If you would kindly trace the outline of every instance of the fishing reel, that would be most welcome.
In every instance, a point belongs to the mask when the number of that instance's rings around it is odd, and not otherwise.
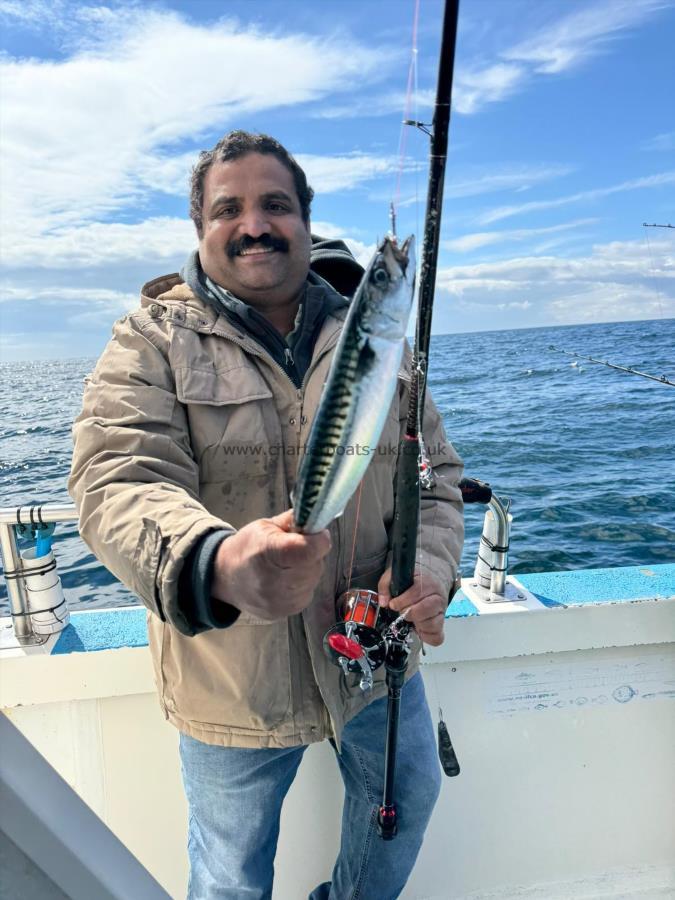
[[[325,635],[323,643],[324,649],[331,661],[342,669],[345,676],[352,674],[360,675],[359,686],[363,692],[370,690],[373,685],[373,672],[384,664],[392,641],[400,642],[408,653],[408,634],[410,627],[403,617],[379,605],[377,592],[363,589],[350,589],[338,598],[338,606],[343,619],[335,624]]]

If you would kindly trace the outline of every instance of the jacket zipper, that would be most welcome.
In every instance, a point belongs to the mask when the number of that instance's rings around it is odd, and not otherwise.
[[[216,336],[221,337],[233,343],[238,346],[250,355],[262,359],[269,365],[281,372],[285,377],[293,386],[297,390],[296,385],[290,377],[285,369],[270,355],[253,348],[250,344],[242,340],[239,340],[231,335],[214,329],[211,333]]]
[[[237,339],[228,334],[215,330],[211,333],[231,341],[251,355],[263,359],[266,363],[275,367],[292,383],[296,391],[296,396],[302,405],[304,398],[304,389],[308,377],[326,353],[330,351],[337,343],[340,332],[339,330],[328,338],[324,345],[318,351],[315,358],[308,367],[299,390],[286,371],[270,355],[251,348],[244,342]],[[322,716],[326,735],[336,737],[337,732],[322,689],[321,681],[317,675],[314,660],[313,649],[306,632],[304,614],[300,616],[315,684],[323,702]],[[338,551],[336,555],[336,580],[334,584],[334,593],[339,587],[343,577],[344,553],[344,530],[343,517],[339,517],[337,524]],[[286,351],[288,357],[292,357],[290,347]]]

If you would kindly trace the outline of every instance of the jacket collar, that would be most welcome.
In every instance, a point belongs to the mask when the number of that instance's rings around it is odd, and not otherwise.
[[[193,291],[178,272],[160,276],[146,283],[141,290],[141,305],[145,308],[157,303],[166,309],[166,318],[176,319],[183,326],[202,333],[212,333],[233,340],[245,350],[260,356],[261,350],[260,343],[252,337],[243,326],[227,315],[221,303],[208,302]],[[324,295],[329,303],[328,312],[316,339],[312,356],[312,364],[335,344],[348,310],[349,300],[336,292],[328,282],[310,270],[307,281],[307,296],[317,300]]]

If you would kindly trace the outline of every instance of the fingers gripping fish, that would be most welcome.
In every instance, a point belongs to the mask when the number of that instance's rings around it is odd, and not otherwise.
[[[388,411],[396,389],[398,373],[403,354],[405,333],[413,298],[415,273],[414,239],[411,235],[400,248],[389,236],[383,240],[369,264],[350,306],[328,375],[320,405],[313,423],[295,489],[294,512],[295,526],[303,532],[314,533],[322,530],[343,511],[364,475],[382,432]],[[371,448],[371,452],[360,454],[353,452],[356,446]]]

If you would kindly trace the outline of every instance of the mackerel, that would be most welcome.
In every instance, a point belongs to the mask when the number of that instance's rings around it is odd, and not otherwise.
[[[404,350],[405,333],[413,298],[415,274],[414,239],[411,235],[400,248],[391,237],[384,238],[370,262],[351,303],[327,378],[320,404],[311,429],[299,473],[294,496],[294,523],[299,532],[312,533],[320,531],[342,513],[363,477],[380,438],[397,383],[397,377]]]

